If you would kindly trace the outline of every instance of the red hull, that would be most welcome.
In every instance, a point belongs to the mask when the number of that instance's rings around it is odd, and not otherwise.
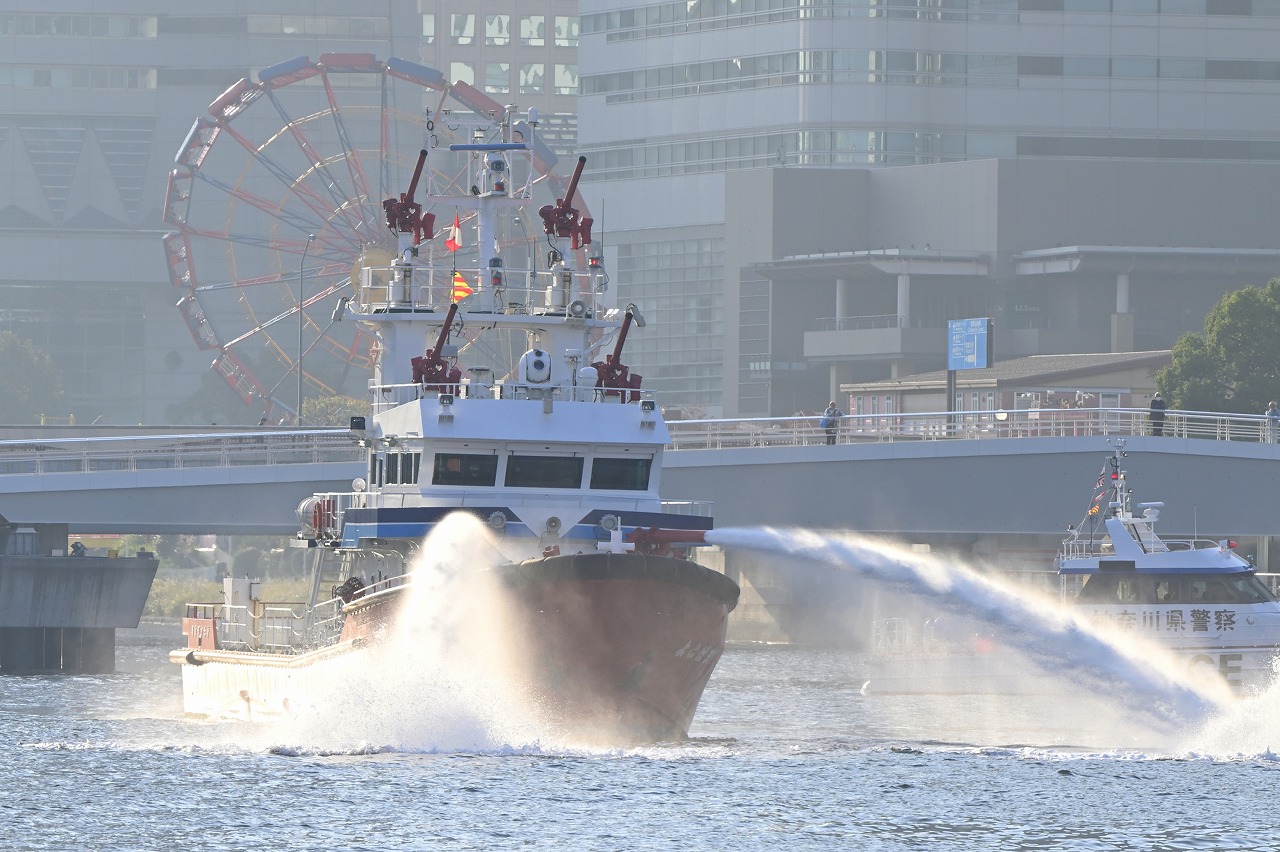
[[[496,570],[510,596],[511,614],[540,710],[562,730],[587,739],[654,741],[684,738],[709,678],[724,649],[728,615],[737,603],[739,587],[725,576],[686,560],[656,555],[592,553],[549,557],[500,567]],[[341,638],[375,637],[393,622],[404,596],[397,591],[351,605]]]

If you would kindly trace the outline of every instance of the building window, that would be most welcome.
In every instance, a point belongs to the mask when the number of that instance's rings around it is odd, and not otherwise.
[[[435,25],[435,15],[431,13],[426,13],[422,15],[422,28],[421,35],[423,44],[434,44],[436,36]]]
[[[156,69],[110,67],[55,67],[45,66],[35,67],[9,66],[0,68],[0,88],[10,87],[23,88],[50,88],[155,89],[157,77]]]
[[[569,65],[555,64],[554,94],[576,95],[578,91],[578,74],[576,65]]]
[[[540,15],[521,16],[520,23],[520,43],[525,46],[545,46],[545,17]]]
[[[470,45],[474,43],[475,33],[475,15],[469,14],[453,13],[451,17],[451,33],[452,43],[456,45]]]
[[[484,91],[491,94],[510,94],[510,67],[508,63],[499,63],[491,62],[485,64],[485,72]]]
[[[534,64],[525,64],[521,66],[519,78],[519,93],[524,94],[542,94],[544,90],[544,66],[540,63]]]
[[[509,15],[501,14],[485,16],[485,45],[505,46],[510,43]]]
[[[150,16],[64,15],[32,14],[0,14],[0,35],[99,37],[128,38],[156,38],[158,18]]]
[[[576,16],[555,16],[555,45],[563,47],[577,47],[578,43],[580,22]]]
[[[450,62],[450,79],[455,82],[463,82],[473,86],[475,82],[475,74],[473,68],[469,63],[459,62]]]

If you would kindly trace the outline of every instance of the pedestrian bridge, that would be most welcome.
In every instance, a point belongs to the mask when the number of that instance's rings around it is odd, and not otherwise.
[[[689,421],[670,422],[671,441],[663,463],[663,499],[712,501],[717,526],[794,526],[922,536],[1060,532],[1083,516],[1104,457],[1122,438],[1138,500],[1165,501],[1162,527],[1168,532],[1242,536],[1280,536],[1280,452],[1264,417],[1170,411],[1162,436],[1149,436],[1145,409],[1065,409],[1041,411],[901,414],[843,418],[833,446],[814,417]],[[0,440],[0,514],[13,523],[67,523],[72,532],[143,533],[293,534],[298,526],[293,509],[312,492],[349,492],[352,479],[364,474],[363,453],[344,429],[285,430],[265,427],[182,434],[41,437],[51,432],[34,428],[25,438]]]

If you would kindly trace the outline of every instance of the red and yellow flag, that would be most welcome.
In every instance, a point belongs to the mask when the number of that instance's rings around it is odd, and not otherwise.
[[[451,302],[458,302],[470,295],[474,292],[460,272],[454,270],[452,282],[452,293]]]

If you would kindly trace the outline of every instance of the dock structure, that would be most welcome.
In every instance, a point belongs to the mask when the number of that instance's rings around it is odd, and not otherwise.
[[[130,557],[69,554],[67,524],[13,523],[0,516],[0,675],[51,672],[99,674],[115,671],[115,630],[137,627],[158,566],[156,555],[142,550]]]

